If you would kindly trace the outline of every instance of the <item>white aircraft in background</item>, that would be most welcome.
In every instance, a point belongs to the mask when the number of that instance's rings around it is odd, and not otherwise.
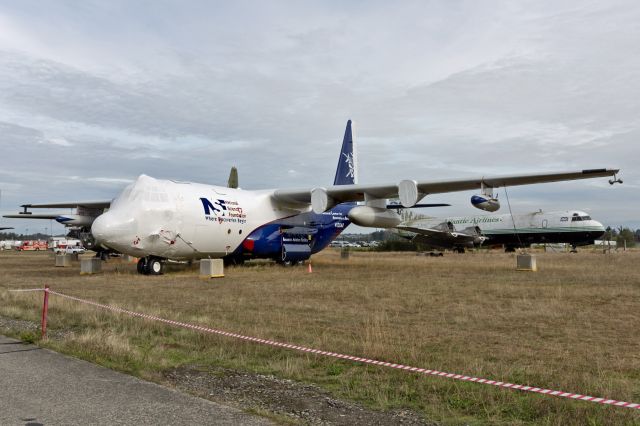
[[[495,209],[497,201],[492,194],[493,188],[530,184],[614,176],[613,184],[619,169],[589,169],[580,171],[508,176],[482,177],[470,179],[436,181],[422,180],[409,180],[379,185],[349,184],[289,189],[248,190],[188,182],[156,179],[145,175],[140,176],[112,201],[48,204],[52,207],[71,207],[84,206],[97,209],[109,209],[95,217],[91,214],[91,233],[97,245],[139,258],[138,271],[145,274],[161,274],[166,259],[183,260],[210,258],[222,258],[238,251],[249,237],[275,222],[312,212],[318,215],[330,215],[329,210],[341,204],[363,201],[364,205],[349,205],[348,218],[357,225],[382,227],[398,215],[387,208],[387,198],[398,198],[403,207],[411,208],[427,195],[431,194],[480,189],[482,201],[472,197],[472,205],[485,210]]]
[[[591,244],[605,233],[605,229],[601,223],[592,219],[587,213],[575,210],[567,211],[543,212],[541,210],[533,213],[516,215],[493,215],[440,218],[427,218],[410,220],[399,223],[396,227],[398,235],[424,245],[429,248],[442,249],[449,249],[460,252],[482,245],[503,245],[506,251],[513,251],[517,248],[543,243],[570,243],[575,251],[576,246]]]

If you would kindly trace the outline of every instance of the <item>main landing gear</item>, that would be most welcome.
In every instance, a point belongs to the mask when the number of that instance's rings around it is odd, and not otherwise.
[[[137,264],[137,273],[145,275],[160,275],[164,273],[165,268],[165,264],[163,259],[152,256],[140,258]]]

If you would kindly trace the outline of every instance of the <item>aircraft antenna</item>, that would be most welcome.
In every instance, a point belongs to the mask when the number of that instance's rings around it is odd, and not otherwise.
[[[518,240],[518,242],[521,247],[523,246],[516,226],[515,221],[509,199],[507,188],[505,184],[504,189],[507,200],[509,211],[511,218],[513,226],[514,232]]]

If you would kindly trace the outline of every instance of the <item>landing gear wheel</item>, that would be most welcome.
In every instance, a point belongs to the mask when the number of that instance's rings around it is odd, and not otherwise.
[[[146,263],[146,273],[149,275],[159,275],[163,274],[164,270],[164,264],[161,259],[155,258],[149,258]]]
[[[145,274],[146,276],[146,267],[147,259],[143,257],[144,258],[140,258],[137,263],[137,272],[140,274]]]

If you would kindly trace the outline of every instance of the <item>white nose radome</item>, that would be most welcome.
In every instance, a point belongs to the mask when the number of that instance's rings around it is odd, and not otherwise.
[[[92,225],[91,232],[97,243],[100,243],[108,245],[111,243],[117,243],[130,237],[135,231],[135,220],[131,217],[122,217],[112,212],[106,212],[95,219]]]

